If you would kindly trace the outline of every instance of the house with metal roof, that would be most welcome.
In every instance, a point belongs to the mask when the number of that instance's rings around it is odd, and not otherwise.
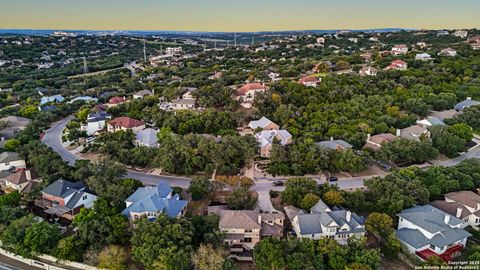
[[[44,209],[46,214],[65,218],[69,220],[73,219],[75,215],[79,213],[81,208],[92,208],[97,196],[92,194],[87,191],[85,185],[81,182],[71,182],[63,179],[59,179],[51,184],[41,191],[42,197],[35,202],[36,205]]]
[[[265,117],[263,117],[258,120],[253,120],[249,122],[248,127],[255,131],[255,130],[260,129],[265,131],[266,130],[278,130],[280,127],[275,123],[269,119]]]
[[[52,96],[46,96],[42,97],[40,101],[40,105],[43,105],[49,103],[60,103],[64,101],[66,99],[61,95],[54,95]]]
[[[396,231],[396,236],[405,246],[409,251],[419,257],[420,259],[425,260],[432,256],[437,256],[446,261],[449,261],[458,256],[466,244],[468,237],[472,235],[463,229],[468,225],[464,221],[430,205],[417,206],[404,210],[396,215],[399,217],[398,228]]]
[[[464,110],[466,108],[473,106],[480,105],[480,102],[478,101],[472,100],[471,97],[467,97],[467,99],[461,102],[457,103],[454,107],[455,110],[460,112]]]
[[[147,217],[147,219],[152,220],[156,219],[159,215],[164,214],[171,218],[175,218],[183,216],[185,214],[188,201],[184,200],[181,200],[179,194],[173,194],[173,190],[170,185],[162,183],[158,184],[160,185],[154,186],[140,187],[131,195],[125,200],[126,207],[122,212],[122,214],[128,217],[132,222],[141,218],[142,217]]]
[[[292,227],[297,237],[304,238],[315,239],[315,240],[326,237],[332,238],[341,244],[346,244],[348,239],[351,237],[363,237],[365,234],[365,222],[364,218],[348,210],[338,207],[333,207],[331,208],[320,199],[310,210],[310,213],[299,212],[292,220]]]
[[[93,97],[89,96],[78,96],[80,97],[76,97],[69,101],[68,103],[74,103],[78,101],[82,101],[86,103],[90,103],[90,102],[94,103],[98,102],[98,98]]]
[[[340,151],[348,149],[352,149],[353,147],[352,145],[345,141],[340,139],[338,140],[334,140],[332,137],[330,140],[326,141],[317,142],[316,144],[317,146],[332,150]]]

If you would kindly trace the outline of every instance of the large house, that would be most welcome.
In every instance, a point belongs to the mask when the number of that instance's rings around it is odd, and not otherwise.
[[[301,78],[300,78],[298,82],[303,85],[309,87],[316,87],[321,80],[319,78],[311,76],[305,76]]]
[[[407,209],[396,215],[399,217],[398,228],[396,235],[401,242],[405,245],[410,252],[425,260],[432,256],[437,256],[446,261],[449,261],[458,256],[466,244],[468,237],[472,235],[464,230],[466,223],[459,219],[445,212],[430,205],[418,206]]]
[[[35,202],[36,205],[44,209],[46,214],[65,218],[69,220],[73,219],[75,215],[79,213],[81,208],[91,208],[98,197],[86,191],[86,188],[84,184],[80,182],[71,182],[63,179],[59,179],[42,190],[42,198]]]
[[[385,70],[407,70],[408,66],[408,65],[405,61],[399,60],[393,60],[390,65],[385,68]]]
[[[175,218],[183,216],[185,214],[188,201],[181,200],[178,194],[173,194],[173,189],[167,184],[160,183],[159,185],[155,186],[140,187],[131,195],[125,200],[126,207],[122,212],[122,214],[128,217],[133,222],[143,217],[147,217],[147,219],[152,220],[156,219],[160,214],[164,214],[171,218]]]
[[[142,90],[140,91],[139,91],[134,94],[133,95],[133,99],[142,99],[146,96],[154,95],[153,94],[153,92],[149,90]]]
[[[235,90],[235,100],[237,100],[241,101],[243,107],[249,108],[253,102],[257,93],[262,93],[266,92],[267,88],[263,84],[257,83],[248,83],[239,88]]]
[[[127,99],[124,97],[115,96],[115,97],[110,98],[108,103],[105,104],[108,108],[115,107],[119,105],[127,102]]]
[[[310,213],[299,212],[292,220],[292,227],[297,237],[313,239],[317,240],[325,237],[332,238],[341,244],[346,244],[348,239],[351,237],[363,237],[365,234],[365,223],[364,218],[348,210],[337,207],[329,208],[321,199],[310,209]]]
[[[127,117],[118,117],[108,122],[107,127],[107,131],[110,132],[116,132],[122,130],[126,131],[126,130],[130,129],[135,133],[137,133],[145,128],[145,124],[143,121]]]
[[[40,103],[41,106],[48,103],[60,103],[64,101],[66,99],[61,95],[56,95],[52,96],[45,96],[41,98]]]
[[[232,252],[247,250],[252,250],[255,245],[264,237],[283,237],[284,215],[281,213],[261,213],[256,210],[220,210],[219,214],[220,218],[219,224],[219,228],[225,236],[225,243],[228,244]]]
[[[87,117],[87,125],[82,128],[86,130],[88,136],[90,136],[104,129],[106,124],[106,121],[111,119],[111,115],[104,111],[99,111],[90,113]]]
[[[449,48],[442,49],[438,54],[438,55],[443,56],[455,57],[457,55],[457,51],[449,47]]]
[[[20,169],[0,179],[0,183],[2,187],[5,192],[16,191],[23,193],[27,193],[31,191],[37,184],[41,182],[35,173],[28,169]]]
[[[391,49],[391,53],[394,55],[397,55],[406,54],[408,51],[409,50],[407,45],[403,44],[398,44],[400,45],[396,45]]]
[[[265,117],[263,117],[258,120],[254,120],[249,122],[248,127],[255,131],[255,130],[260,129],[264,131],[267,130],[278,130],[279,128],[279,126],[277,124]]]
[[[432,56],[430,54],[426,53],[418,53],[420,54],[416,54],[415,59],[416,60],[424,61],[428,61],[433,60]]]
[[[0,119],[0,146],[3,146],[7,139],[8,140],[14,138],[20,131],[24,130],[29,123],[30,121],[29,119],[16,116],[8,116]]]
[[[341,139],[335,140],[332,137],[330,140],[326,141],[321,141],[316,143],[317,146],[331,150],[340,151],[351,149],[353,148],[353,146],[347,142]]]
[[[265,130],[255,134],[255,137],[260,146],[260,155],[263,157],[270,157],[270,153],[272,149],[274,143],[277,141],[283,146],[290,144],[292,141],[292,135],[286,130]]]
[[[465,222],[472,227],[476,227],[480,226],[480,195],[470,191],[460,191],[458,192],[454,192],[448,193],[444,195],[445,201],[439,200],[429,203],[433,206],[455,217],[460,219]]]
[[[394,141],[399,138],[394,135],[390,133],[381,133],[383,134],[379,134],[371,136],[369,133],[367,136],[367,140],[365,146],[364,144],[364,148],[367,148],[372,150],[376,150],[380,149],[383,145]]]
[[[467,99],[463,101],[456,104],[454,108],[456,111],[461,112],[466,108],[473,106],[480,105],[480,102],[478,101],[472,100],[471,97],[467,97]]]
[[[423,138],[429,139],[431,135],[430,131],[425,127],[417,124],[400,130],[399,128],[397,131],[397,136],[404,139],[411,140],[419,141]]]
[[[196,110],[197,108],[196,103],[196,99],[192,92],[196,90],[196,88],[186,88],[187,91],[179,98],[173,101],[169,102],[168,102],[162,97],[158,100],[160,100],[160,109],[167,111],[191,110]]]
[[[157,135],[159,131],[156,129],[151,128],[147,128],[141,131],[140,131],[136,134],[135,145],[138,146],[144,146],[153,148],[159,146],[158,143],[158,139]]]
[[[13,152],[5,151],[7,152],[2,152],[0,155],[0,171],[10,170],[11,168],[18,169],[26,168],[26,163],[24,159],[20,157],[17,153]]]
[[[375,68],[370,66],[366,66],[359,70],[360,77],[361,76],[376,76],[378,73],[378,69]]]

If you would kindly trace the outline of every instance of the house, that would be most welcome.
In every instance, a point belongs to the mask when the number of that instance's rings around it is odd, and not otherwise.
[[[4,191],[7,192],[15,190],[21,193],[26,193],[30,192],[33,188],[41,182],[39,178],[36,173],[28,169],[18,169],[17,171],[4,177],[0,181]]]
[[[390,65],[385,68],[385,70],[406,70],[408,68],[408,64],[404,61],[400,60],[393,60]]]
[[[182,47],[167,47],[165,51],[167,55],[172,55],[181,54],[182,52]]]
[[[181,97],[171,102],[169,102],[165,101],[164,97],[160,97],[160,103],[159,105],[161,110],[169,111],[190,110],[196,110],[197,108],[195,95],[194,97],[193,92],[197,90],[197,88],[190,87],[186,87],[182,89],[180,89],[184,92]]]
[[[230,247],[231,252],[248,250],[252,250],[257,243],[264,237],[283,237],[284,215],[281,213],[261,213],[256,210],[220,210],[219,215],[219,229],[224,234],[225,238],[224,242]]]
[[[457,30],[452,34],[455,36],[461,38],[466,38],[468,35],[468,31],[466,30]]]
[[[276,82],[281,80],[280,74],[272,71],[268,71],[267,74],[267,75],[270,79],[272,82]]]
[[[460,191],[458,192],[454,192],[448,193],[443,196],[445,197],[444,201],[438,200],[429,204],[465,222],[470,226],[477,228],[480,224],[480,195],[477,194],[471,191]]]
[[[126,207],[122,212],[122,214],[128,217],[132,222],[146,216],[148,220],[153,220],[161,214],[164,214],[171,218],[181,217],[185,214],[188,201],[182,200],[180,199],[179,194],[173,194],[173,190],[170,185],[161,183],[155,186],[140,187],[131,195],[125,200]]]
[[[158,147],[158,140],[157,135],[159,131],[155,129],[151,128],[147,128],[141,131],[140,131],[136,134],[135,145],[138,146],[144,146],[154,148],[154,147]]]
[[[450,34],[449,31],[445,30],[439,30],[441,31],[437,31],[437,37],[446,36]]]
[[[266,92],[267,88],[262,84],[258,83],[248,83],[239,88],[235,90],[235,97],[234,99],[242,102],[242,106],[246,108],[250,108],[254,100],[257,93],[262,93]]]
[[[369,62],[372,60],[372,53],[368,52],[367,52],[360,54],[360,57],[364,59],[364,61],[368,63]]]
[[[366,66],[359,70],[360,77],[361,76],[377,76],[378,72],[378,69],[375,68],[370,66]]]
[[[466,108],[473,106],[480,105],[480,102],[478,101],[472,100],[471,97],[467,97],[467,99],[461,102],[457,103],[454,107],[455,110],[459,112],[461,112]]]
[[[41,98],[40,103],[41,106],[46,104],[49,103],[60,103],[64,101],[66,99],[61,95],[54,95],[52,96],[45,96]]]
[[[248,127],[255,131],[255,130],[260,129],[264,131],[267,130],[279,130],[279,126],[278,125],[267,118],[265,117],[263,117],[258,120],[250,121],[248,125]]]
[[[326,141],[317,142],[316,145],[320,147],[332,150],[341,151],[349,149],[352,149],[353,147],[352,145],[345,141],[340,139],[338,140],[334,140],[332,137],[330,140]]]
[[[473,44],[471,43],[476,44],[480,43],[480,36],[472,36],[474,37],[470,37],[467,42]]]
[[[416,121],[416,124],[424,127],[425,128],[435,126],[442,126],[446,125],[443,121],[438,118],[431,116],[427,116],[429,117],[419,120]]]
[[[437,256],[446,261],[449,261],[458,256],[466,244],[468,237],[472,235],[464,230],[466,223],[459,219],[443,211],[429,205],[417,206],[404,210],[396,215],[399,217],[398,228],[396,231],[396,236],[406,247],[411,253],[416,255],[423,260],[427,260],[430,256]]]
[[[8,170],[13,168],[15,169],[19,169],[26,168],[26,163],[24,159],[20,157],[17,153],[13,152],[5,151],[7,152],[2,152],[0,155],[0,171],[3,171]]]
[[[108,122],[107,127],[107,131],[110,132],[116,132],[120,130],[124,130],[125,131],[129,129],[130,129],[135,133],[137,133],[145,128],[145,124],[143,121],[135,119],[128,117],[118,117]]]
[[[367,135],[367,139],[366,143],[363,148],[367,148],[373,150],[377,150],[381,148],[383,144],[386,144],[394,141],[399,138],[394,135],[390,133],[381,133],[383,134],[379,134],[371,136],[370,134]]]
[[[432,111],[430,115],[431,116],[437,118],[443,122],[445,119],[449,119],[454,118],[457,114],[458,116],[459,112],[453,109],[452,110],[436,111]]]
[[[35,204],[45,210],[44,213],[51,215],[65,218],[69,220],[73,219],[75,215],[79,213],[81,208],[91,208],[98,197],[86,191],[86,188],[84,184],[80,182],[71,182],[63,179],[59,179],[41,191],[42,198],[37,200]]]
[[[270,153],[274,143],[278,141],[282,146],[289,145],[292,141],[292,135],[286,130],[264,130],[254,135],[260,147],[260,153],[261,157],[270,157]]]
[[[397,131],[397,137],[399,137],[403,139],[419,141],[423,138],[425,138],[429,139],[431,135],[430,131],[425,127],[418,125],[414,125],[400,130],[399,128]]]
[[[397,55],[406,54],[408,51],[409,50],[407,45],[403,44],[398,44],[400,45],[396,45],[391,49],[391,53],[394,55]]]
[[[305,85],[303,86],[312,87],[316,87],[321,80],[321,79],[311,76],[305,76],[301,78],[300,78],[298,82],[299,83]]]
[[[433,60],[433,59],[430,54],[426,53],[419,53],[421,54],[416,54],[415,59],[415,60],[424,61],[428,61]]]
[[[98,98],[96,98],[88,96],[81,96],[74,98],[68,102],[70,104],[78,101],[82,101],[86,103],[90,103],[90,102],[94,103],[98,102]]]
[[[104,104],[108,107],[107,108],[115,107],[128,101],[127,100],[125,97],[122,97],[116,96],[111,98],[110,98],[108,103]]]
[[[143,90],[139,91],[134,94],[133,95],[133,99],[142,99],[146,96],[153,95],[153,92],[149,90]]]
[[[8,140],[14,138],[18,133],[26,128],[26,127],[30,122],[30,120],[26,118],[15,116],[8,116],[0,119],[0,146],[3,146],[7,139]]]
[[[351,237],[363,237],[365,234],[365,222],[364,218],[348,210],[337,207],[329,208],[321,199],[310,209],[310,213],[300,213],[295,216],[292,221],[292,227],[297,237],[302,238],[307,238],[317,240],[321,238],[332,238],[341,244],[347,244],[347,240]]]
[[[106,121],[111,119],[111,115],[106,112],[99,110],[99,111],[88,114],[87,118],[87,122],[86,126],[82,126],[82,130],[86,131],[88,136],[94,135],[96,133],[104,129],[105,127]]]
[[[442,49],[438,54],[440,56],[444,56],[455,57],[457,55],[457,51],[449,47],[449,48]]]

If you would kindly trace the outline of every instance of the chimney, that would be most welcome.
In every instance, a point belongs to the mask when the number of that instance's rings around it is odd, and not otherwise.
[[[26,178],[26,179],[30,181],[32,179],[31,175],[31,171],[29,170],[25,170]]]
[[[346,215],[346,221],[349,222],[351,221],[351,211],[347,210]]]
[[[330,141],[333,141],[335,139],[332,137],[330,137]]]
[[[371,137],[371,134],[369,132],[367,135],[367,141],[369,141]]]
[[[444,222],[445,224],[449,224],[450,219],[450,215],[448,214],[446,214],[444,218]]]
[[[460,208],[457,208],[456,215],[457,218],[460,218],[462,213],[462,208],[458,207]]]
[[[399,137],[401,136],[401,131],[402,130],[398,129],[396,131],[396,136]]]
[[[258,222],[260,225],[262,221],[262,217],[261,214],[258,214]]]
[[[467,100],[472,100],[472,98],[471,97],[467,97]]]

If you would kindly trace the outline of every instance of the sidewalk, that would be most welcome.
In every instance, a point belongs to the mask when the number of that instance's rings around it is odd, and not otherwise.
[[[20,262],[0,254],[0,269],[18,270],[40,270],[41,268],[34,267]]]

